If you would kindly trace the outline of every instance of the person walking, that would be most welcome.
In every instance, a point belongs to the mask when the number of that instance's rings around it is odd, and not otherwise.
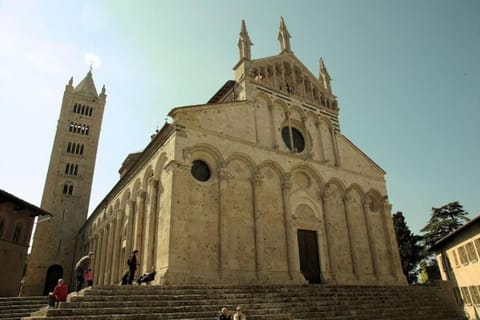
[[[127,262],[127,264],[129,267],[129,273],[128,284],[132,285],[133,283],[135,272],[138,264],[137,263],[137,259],[136,255],[138,252],[138,250],[134,250],[129,258]]]
[[[77,263],[75,267],[76,273],[76,281],[77,279],[76,287],[76,291],[80,291],[82,289],[84,281],[84,274],[85,270],[87,270],[90,263],[91,256],[93,255],[93,252],[89,252],[86,256],[82,257]]]
[[[49,293],[48,298],[48,303],[50,308],[54,308],[59,302],[63,302],[66,301],[68,293],[68,288],[64,283],[63,279],[59,279],[53,291]]]

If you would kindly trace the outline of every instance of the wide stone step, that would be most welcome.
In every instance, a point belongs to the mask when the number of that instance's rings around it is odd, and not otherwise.
[[[80,295],[74,294],[70,296],[71,302],[61,304],[59,309],[44,309],[27,319],[87,320],[92,319],[124,320],[133,319],[183,319],[200,320],[217,318],[221,308],[225,306],[232,310],[238,305],[242,305],[250,320],[271,319],[280,320],[304,320],[308,319],[337,320],[458,320],[463,319],[456,306],[445,296],[445,292],[437,287],[377,287],[312,285],[308,286],[176,286],[137,286],[118,286],[98,287],[83,291]]]
[[[82,315],[46,317],[42,316],[35,316],[22,319],[35,320],[53,319],[58,320],[131,320],[163,320],[170,319],[193,320],[203,320],[210,319],[210,320],[218,318],[218,312],[209,312],[211,313],[185,314],[187,313],[169,314],[152,314],[148,313],[126,314],[96,315]],[[272,314],[252,315],[248,314],[248,320],[260,320],[264,319],[275,320],[291,320],[292,318],[290,314],[287,313],[283,314]]]
[[[19,320],[23,317],[29,316],[33,312],[37,311],[42,307],[47,305],[47,297],[43,296],[37,296],[33,297],[0,297],[0,319],[5,320]]]

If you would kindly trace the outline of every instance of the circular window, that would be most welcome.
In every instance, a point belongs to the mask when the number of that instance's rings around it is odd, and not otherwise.
[[[210,179],[211,175],[211,172],[208,166],[204,161],[200,160],[194,160],[192,163],[191,172],[192,176],[196,179],[200,181],[204,182]]]
[[[291,151],[297,152],[299,153],[303,151],[305,147],[305,141],[301,132],[297,129],[293,127],[291,127],[292,138],[291,136],[290,138],[290,131],[288,126],[282,129],[282,137],[285,144]]]

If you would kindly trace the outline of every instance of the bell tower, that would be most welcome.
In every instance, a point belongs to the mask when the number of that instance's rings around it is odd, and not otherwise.
[[[91,68],[84,79],[74,88],[72,77],[65,88],[58,122],[41,203],[41,208],[51,213],[53,217],[49,220],[38,223],[34,237],[31,255],[28,264],[24,287],[24,294],[29,295],[46,294],[52,290],[59,278],[64,278],[69,287],[73,287],[73,274],[77,235],[87,216],[99,138],[106,99],[105,85],[98,95],[92,76]]]

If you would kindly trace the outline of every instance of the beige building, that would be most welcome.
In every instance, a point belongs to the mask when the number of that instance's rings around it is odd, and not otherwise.
[[[39,224],[35,232],[30,260],[28,264],[24,287],[24,294],[30,295],[46,294],[52,290],[59,278],[64,278],[69,285],[73,287],[74,279],[72,275],[75,262],[75,254],[78,244],[77,237],[79,230],[86,220],[88,211],[92,181],[101,126],[106,99],[105,86],[98,95],[90,70],[82,81],[74,87],[72,77],[65,88],[61,109],[41,203],[41,208],[53,214],[52,219],[45,223]]]
[[[21,285],[21,282],[25,268],[25,264],[29,242],[34,222],[35,217],[39,216],[44,221],[52,215],[47,212],[5,191],[0,190],[0,287],[0,296],[18,296]]]
[[[469,315],[469,319],[480,319],[480,215],[456,230],[437,242],[431,250],[437,251],[437,259],[440,269],[442,279],[451,282],[457,297],[464,305],[465,312]]]
[[[341,133],[339,121],[339,106],[330,84],[330,76],[322,59],[316,77],[292,52],[289,33],[282,18],[279,32],[280,52],[274,56],[257,59],[251,57],[251,42],[243,20],[239,40],[239,61],[234,67],[235,80],[230,80],[205,104],[173,108],[169,114],[173,121],[157,132],[142,152],[129,155],[120,170],[120,180],[98,205],[80,231],[77,258],[90,250],[95,252],[94,266],[95,284],[119,283],[129,254],[134,248],[139,250],[140,274],[155,267],[158,274],[155,282],[163,284],[204,283],[253,284],[322,283],[345,284],[402,285],[407,283],[402,273],[385,182],[385,172]]]

